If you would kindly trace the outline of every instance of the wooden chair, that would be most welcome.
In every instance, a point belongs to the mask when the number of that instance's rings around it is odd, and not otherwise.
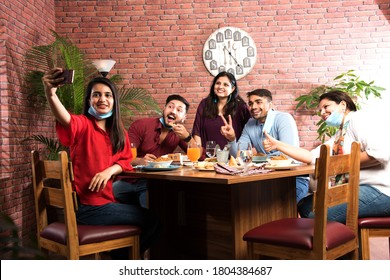
[[[389,255],[390,253],[390,217],[365,217],[358,220],[359,231],[360,249],[361,253],[360,258],[363,260],[370,260],[370,249],[369,238],[374,237],[389,237]]]
[[[77,204],[76,193],[72,191],[71,178],[73,178],[73,172],[66,151],[59,152],[59,160],[55,161],[41,160],[37,151],[32,151],[32,174],[34,191],[37,226],[37,232],[38,246],[42,249],[44,249],[66,257],[68,259],[79,259],[80,257],[93,254],[98,258],[100,252],[108,251],[121,248],[130,247],[129,252],[129,257],[133,259],[139,259],[140,255],[139,241],[140,227],[129,225],[96,226],[92,225],[77,225],[75,211]],[[50,221],[50,213],[53,213],[53,209],[63,209],[63,221]]]
[[[328,145],[321,145],[320,157],[316,160],[315,171],[315,177],[318,181],[317,188],[313,198],[315,215],[314,219],[308,218],[287,218],[266,223],[248,231],[243,238],[247,243],[249,258],[254,259],[258,256],[265,256],[282,259],[336,259],[347,254],[353,259],[358,259],[358,196],[360,169],[360,144],[355,141],[352,146],[351,154],[345,155],[330,156],[330,149]],[[327,221],[327,208],[347,202],[346,224],[333,221]],[[347,183],[334,186],[330,186],[330,176],[349,173],[349,179]]]

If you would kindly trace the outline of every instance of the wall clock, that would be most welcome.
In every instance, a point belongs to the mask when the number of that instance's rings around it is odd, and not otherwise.
[[[237,80],[247,75],[253,68],[256,62],[257,56],[257,51],[255,43],[249,34],[240,28],[232,27],[222,27],[211,34],[205,43],[203,49],[203,59],[205,66],[212,75],[215,76],[222,71],[226,71],[234,74]]]

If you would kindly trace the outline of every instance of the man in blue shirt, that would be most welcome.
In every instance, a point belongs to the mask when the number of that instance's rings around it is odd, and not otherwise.
[[[248,104],[252,117],[248,121],[245,126],[240,137],[237,142],[234,130],[231,124],[231,120],[230,116],[227,122],[224,118],[225,126],[221,127],[221,132],[226,138],[231,146],[230,151],[231,155],[235,156],[237,153],[237,143],[251,143],[255,148],[258,153],[273,155],[277,155],[281,153],[276,150],[271,151],[267,153],[264,148],[263,143],[265,137],[263,132],[265,131],[274,138],[294,146],[299,147],[299,141],[297,125],[291,114],[284,112],[277,111],[272,108],[272,95],[270,91],[266,89],[257,89],[247,93],[248,100]],[[308,194],[308,177],[297,177],[296,194],[297,192],[297,203]]]

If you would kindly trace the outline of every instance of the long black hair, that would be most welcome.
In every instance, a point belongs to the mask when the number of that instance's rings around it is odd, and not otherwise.
[[[120,113],[120,109],[118,91],[115,85],[112,81],[107,78],[103,77],[96,77],[91,80],[87,86],[85,94],[83,112],[84,115],[90,118],[92,117],[88,112],[90,105],[90,98],[92,91],[93,86],[96,84],[103,84],[109,87],[113,95],[114,100],[113,109],[113,113],[111,117],[107,118],[106,122],[106,126],[109,131],[110,139],[112,146],[113,155],[124,149],[126,140],[126,136]]]
[[[218,98],[214,92],[214,88],[217,81],[221,77],[227,77],[231,84],[234,89],[229,98],[227,103],[224,108],[224,117],[227,118],[230,114],[233,118],[238,107],[238,103],[241,102],[246,103],[239,95],[238,87],[236,79],[234,75],[228,72],[224,71],[218,74],[218,75],[214,77],[210,90],[210,92],[206,99],[206,105],[204,110],[204,114],[206,118],[212,119],[218,117],[218,109],[217,104]]]
[[[341,101],[345,101],[346,103],[346,107],[351,111],[357,111],[357,109],[356,105],[350,96],[346,93],[342,91],[338,90],[334,90],[323,94],[319,97],[319,102],[323,100],[323,99],[327,99],[335,102],[338,104],[342,103],[341,102]]]

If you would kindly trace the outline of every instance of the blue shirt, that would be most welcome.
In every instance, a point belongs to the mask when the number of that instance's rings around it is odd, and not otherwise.
[[[267,131],[267,133],[277,140],[287,143],[293,146],[299,147],[299,142],[298,131],[296,123],[294,119],[291,114],[284,112],[277,111],[273,110],[269,110],[266,120],[264,124],[253,118],[250,118],[246,124],[238,141],[242,143],[251,143],[258,153],[262,153],[267,154],[263,146],[263,141],[265,137],[263,133],[264,127]],[[236,140],[229,142],[231,145],[230,154],[236,157],[237,151],[237,141]],[[273,150],[268,154],[273,155],[280,154],[280,152],[276,150]]]

